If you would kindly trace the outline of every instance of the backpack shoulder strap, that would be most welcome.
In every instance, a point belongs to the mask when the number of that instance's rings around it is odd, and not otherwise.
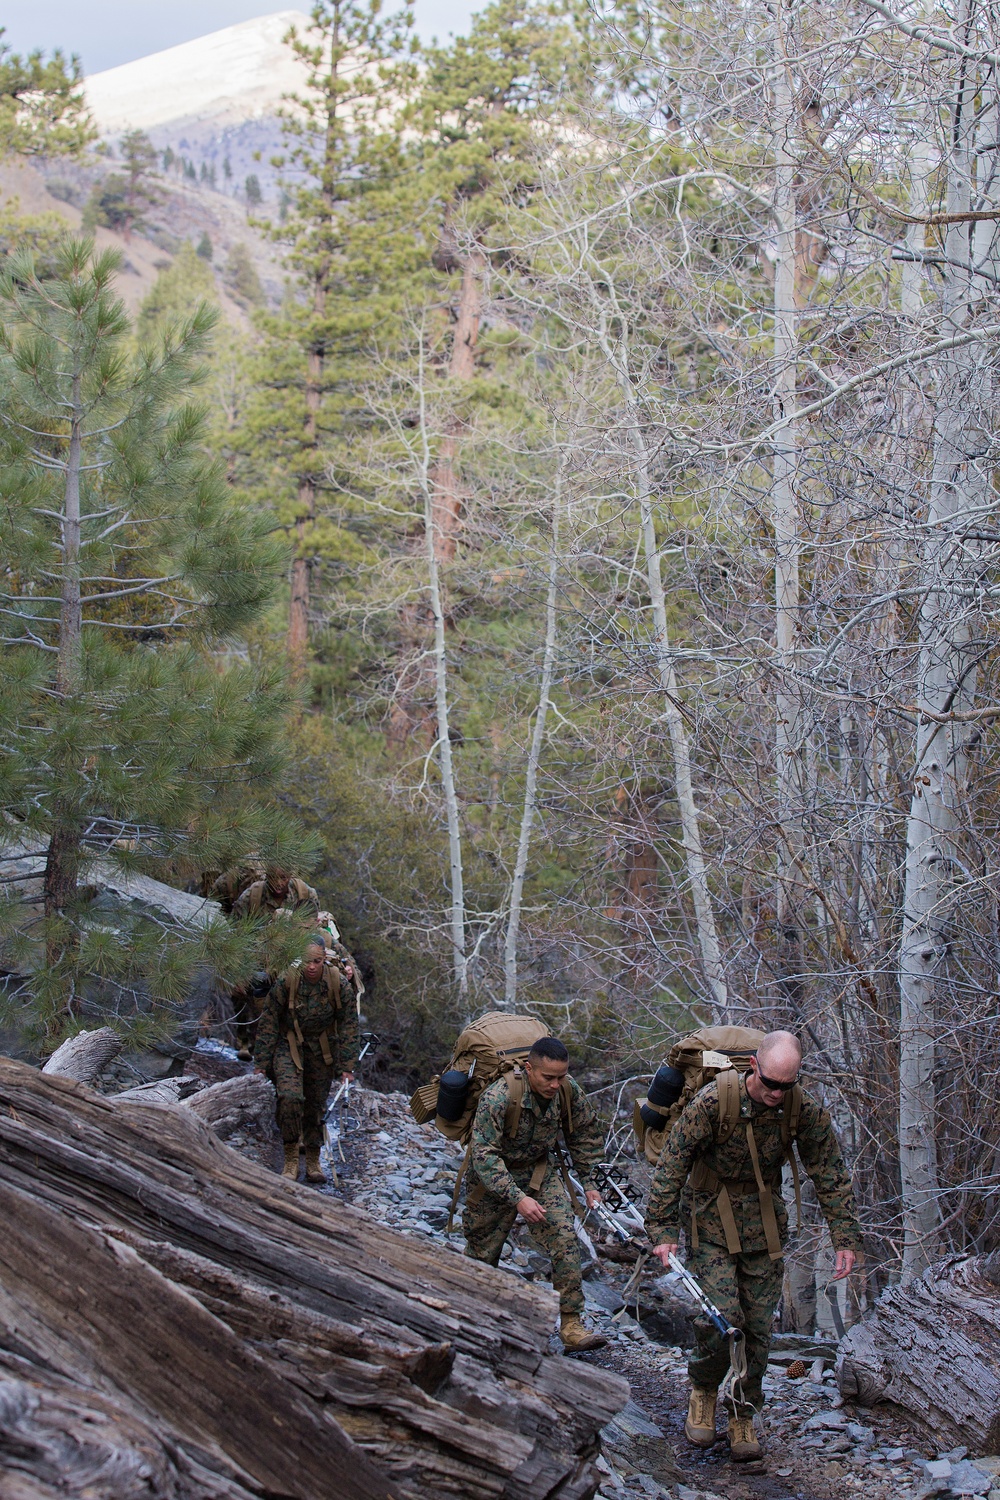
[[[265,881],[254,881],[247,889],[246,894],[248,911],[252,914],[258,913],[262,905],[263,892],[265,885]]]
[[[730,1138],[739,1122],[740,1116],[740,1098],[739,1075],[736,1069],[728,1068],[718,1074],[716,1080],[718,1087],[718,1099],[719,1107],[717,1144],[723,1144]]]
[[[342,992],[340,971],[337,965],[332,963],[325,963],[324,968],[324,974],[329,1001],[335,1010],[342,1009]]]
[[[291,967],[286,978],[286,984],[288,996],[288,1010],[294,1014],[297,1004],[297,998],[300,981],[300,971],[298,967]]]
[[[505,1134],[512,1136],[516,1134],[520,1121],[525,1093],[525,1076],[519,1069],[505,1074],[507,1084],[508,1098],[505,1114]]]
[[[781,1133],[782,1143],[787,1150],[797,1137],[802,1107],[802,1089],[797,1083],[785,1096],[782,1120]]]
[[[568,1076],[561,1081],[559,1090],[561,1122],[562,1129],[564,1136],[568,1142],[573,1130],[572,1092],[569,1078]]]
[[[306,882],[298,877],[294,877],[290,882],[290,886],[295,895],[297,904],[301,904],[310,898],[310,889]]]

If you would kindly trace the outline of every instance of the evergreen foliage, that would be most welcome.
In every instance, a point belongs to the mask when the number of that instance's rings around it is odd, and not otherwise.
[[[279,674],[253,665],[241,643],[267,603],[283,556],[266,519],[235,498],[204,449],[205,415],[192,401],[215,316],[207,307],[132,351],[128,319],[111,286],[121,258],[77,239],[61,248],[51,275],[43,275],[30,252],[12,256],[0,274],[0,460],[6,524],[2,530],[2,718],[7,730],[0,793],[8,844],[42,851],[41,910],[16,900],[6,913],[18,964],[30,972],[20,1019],[53,1040],[74,1015],[93,975],[113,991],[119,1012],[177,1001],[209,946],[222,973],[253,968],[253,953],[240,953],[223,932],[202,937],[139,919],[125,940],[88,919],[88,861],[98,853],[118,867],[184,880],[200,870],[224,869],[250,846],[289,855],[296,850],[296,833],[268,805],[285,755],[281,724],[286,702]]]
[[[86,110],[80,61],[75,55],[68,59],[58,49],[47,61],[39,49],[22,58],[0,40],[0,158],[11,153],[46,156],[78,154],[97,135]]]

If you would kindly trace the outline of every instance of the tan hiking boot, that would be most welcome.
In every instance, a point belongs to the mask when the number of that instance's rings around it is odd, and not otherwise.
[[[693,1386],[690,1394],[688,1415],[684,1425],[685,1436],[693,1444],[700,1447],[711,1447],[716,1439],[716,1418],[717,1390]]]
[[[326,1184],[326,1178],[322,1168],[320,1157],[320,1147],[306,1147],[305,1153],[306,1169],[306,1181],[313,1184]]]
[[[744,1462],[760,1459],[762,1455],[761,1446],[754,1429],[752,1418],[735,1416],[730,1418],[728,1425],[728,1434],[731,1457],[734,1462]]]
[[[560,1338],[566,1349],[573,1351],[593,1350],[604,1347],[608,1341],[606,1337],[587,1328],[577,1316],[563,1316],[560,1321]]]
[[[297,1143],[291,1144],[285,1143],[284,1148],[284,1163],[282,1171],[282,1175],[297,1181],[299,1166],[299,1152]]]

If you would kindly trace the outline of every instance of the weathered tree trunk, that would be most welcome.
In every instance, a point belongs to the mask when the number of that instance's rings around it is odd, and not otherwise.
[[[122,1052],[123,1042],[119,1035],[110,1027],[103,1027],[98,1029],[82,1031],[64,1041],[51,1055],[44,1065],[42,1071],[47,1074],[66,1078],[85,1084],[92,1084],[113,1059]]]
[[[555,1297],[487,1267],[375,1224],[366,1215],[254,1166],[217,1141],[189,1108],[118,1105],[76,1085],[2,1058],[0,1069],[0,1368],[13,1385],[13,1426],[24,1442],[46,1432],[25,1462],[64,1479],[107,1460],[110,1476],[88,1492],[103,1500],[139,1492],[142,1466],[146,1500],[243,1500],[264,1493],[310,1500],[431,1496],[461,1500],[589,1500],[601,1479],[592,1464],[597,1432],[628,1397],[618,1377],[547,1353],[556,1312]]]
[[[771,498],[774,537],[775,641],[776,667],[775,728],[778,835],[776,843],[778,973],[792,1016],[800,1012],[803,987],[804,941],[799,875],[804,841],[803,819],[806,787],[805,721],[797,671],[800,640],[799,523],[797,487],[799,434],[796,420],[798,340],[796,282],[798,224],[793,143],[796,132],[795,102],[790,71],[789,8],[780,5],[773,10],[772,60],[770,69],[775,170],[773,206],[776,247],[773,294],[773,397],[775,418],[780,424],[773,440]]]
[[[537,708],[526,768],[525,789],[521,823],[511,886],[510,903],[504,950],[505,974],[504,1008],[514,1011],[517,998],[517,949],[522,901],[532,831],[537,811],[537,777],[545,735],[556,651],[560,529],[565,455],[561,453],[556,474],[551,519],[551,548],[547,578],[545,642]]]
[[[879,1297],[874,1309],[849,1331],[839,1350],[837,1376],[842,1395],[868,1407],[887,1400],[902,1407],[937,1436],[940,1448],[964,1443],[975,1453],[994,1453],[1000,1446],[1000,1265],[995,1258],[956,1258],[930,1268],[920,1277],[890,1288]]]
[[[900,1024],[899,1152],[904,1228],[903,1268],[906,1275],[918,1275],[935,1255],[940,1224],[935,1073],[937,998],[942,966],[951,946],[951,916],[957,887],[964,879],[962,852],[965,835],[964,801],[974,726],[960,719],[974,699],[980,650],[971,597],[980,582],[975,531],[991,503],[992,470],[984,458],[991,446],[992,411],[989,368],[973,345],[952,350],[938,362],[933,454],[919,579],[925,591],[920,611],[916,695],[917,724],[910,806],[907,822],[905,884],[899,962]],[[963,66],[954,102],[947,173],[947,209],[952,214],[968,213],[973,205],[977,156],[993,149],[994,141],[977,152],[977,93],[981,84],[975,69]],[[964,332],[979,317],[978,300],[988,293],[969,264],[973,238],[968,223],[954,223],[947,228],[940,327],[945,334]],[[994,110],[981,112],[988,128],[993,128]]]

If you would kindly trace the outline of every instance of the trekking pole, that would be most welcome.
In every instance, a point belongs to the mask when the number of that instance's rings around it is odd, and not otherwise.
[[[342,1098],[346,1104],[349,1100],[350,1079],[344,1079],[328,1104],[324,1116],[324,1133],[335,1186],[338,1185],[336,1169],[333,1160],[333,1142],[335,1138],[341,1162],[346,1162],[342,1148],[340,1123],[337,1118],[336,1109]],[[379,1039],[376,1034],[370,1033],[359,1053],[357,1063],[361,1062],[371,1049],[377,1046]]]
[[[669,1266],[679,1277],[684,1286],[720,1334],[729,1341],[730,1369],[722,1385],[723,1395],[731,1395],[734,1402],[744,1402],[742,1384],[747,1374],[747,1364],[744,1333],[726,1320],[718,1308],[712,1303],[690,1271],[683,1265],[675,1254],[671,1253],[668,1258]]]

